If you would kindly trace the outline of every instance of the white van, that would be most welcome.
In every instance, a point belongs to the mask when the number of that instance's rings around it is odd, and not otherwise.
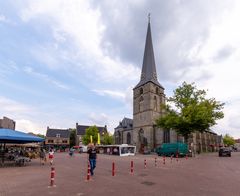
[[[82,153],[86,153],[87,151],[87,146],[83,145],[79,145],[79,152]]]

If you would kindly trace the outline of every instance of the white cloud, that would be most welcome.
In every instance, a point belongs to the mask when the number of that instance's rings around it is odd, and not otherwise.
[[[16,64],[13,60],[7,60],[6,63],[2,62],[0,62],[0,75],[1,73],[2,77],[6,77],[10,74],[12,74],[18,71],[19,71],[19,69]]]
[[[108,122],[109,117],[104,113],[98,113],[100,114],[95,113],[91,113],[90,115],[89,113],[89,118],[92,123],[96,125],[100,125],[103,126],[107,124]]]
[[[0,96],[0,103],[1,107],[0,116],[6,116],[12,119],[16,122],[16,130],[20,130],[26,132],[31,132],[38,133],[42,132],[43,134],[43,130],[44,130],[42,125],[38,124],[31,119],[31,116],[33,116],[37,113],[38,113],[35,107],[21,103],[17,101],[4,97]]]
[[[39,124],[35,123],[32,121],[25,119],[17,119],[15,120],[16,122],[16,130],[22,131],[27,133],[30,132],[36,133],[40,133],[45,135],[46,134],[45,131],[41,131],[45,129]]]
[[[107,96],[113,98],[122,102],[126,104],[127,106],[132,107],[132,103],[133,93],[132,89],[133,89],[132,87],[128,87],[129,88],[125,89],[125,91],[108,90],[92,90],[92,91],[97,93],[99,95],[103,96]]]
[[[135,81],[140,73],[140,69],[129,63],[124,63],[119,59],[112,58],[104,54],[101,44],[102,36],[105,29],[106,28],[101,20],[101,12],[97,9],[92,9],[89,2],[85,1],[75,1],[66,3],[66,1],[48,2],[50,1],[30,1],[27,7],[21,11],[21,17],[24,22],[38,21],[41,20],[51,28],[51,35],[55,38],[55,42],[41,45],[32,49],[33,53],[37,59],[48,65],[50,69],[56,69],[60,68],[68,70],[70,69],[63,68],[61,61],[64,54],[66,58],[62,60],[70,61],[74,60],[83,63],[76,63],[70,66],[76,66],[81,68],[81,71],[94,74],[99,81],[119,83],[123,80]],[[66,42],[69,47],[69,51],[59,45],[63,42]],[[71,50],[75,47],[75,51]],[[77,71],[79,69],[73,69]]]
[[[224,114],[225,115],[224,119],[221,120],[217,123],[219,124],[215,126],[214,129],[217,130],[217,133],[225,135],[227,133],[234,137],[235,138],[239,138],[240,123],[239,120],[240,116],[239,113],[240,103],[240,99],[236,100],[232,100],[232,102],[225,105]]]
[[[211,25],[210,29],[210,33],[208,38],[201,49],[196,53],[195,58],[200,59],[202,62],[201,66],[190,68],[186,74],[187,78],[200,83],[200,85],[206,89],[209,89],[209,93],[213,96],[225,101],[230,101],[235,97],[239,97],[240,95],[236,89],[238,89],[238,83],[240,83],[239,73],[240,69],[238,65],[240,60],[240,52],[239,48],[240,42],[240,37],[238,36],[240,33],[240,28],[238,24],[240,16],[240,4],[238,3],[231,10],[224,12],[222,16],[222,20],[217,23]],[[197,81],[199,73],[200,75],[202,70],[201,81]],[[211,75],[211,77],[206,77],[206,75]],[[219,58],[220,60],[215,59]]]
[[[0,100],[1,110],[2,114],[4,111],[6,114],[7,115],[11,115],[15,113],[29,113],[33,111],[33,108],[26,105],[18,102],[14,100],[4,97],[0,96]]]
[[[34,71],[32,67],[26,66],[23,69],[23,71],[29,74],[44,80],[47,82],[52,84],[59,88],[66,90],[68,90],[71,88],[66,85],[60,82],[49,77],[48,75],[44,74]]]
[[[122,100],[125,98],[125,94],[122,92],[118,91],[104,90],[93,90],[93,92],[95,92],[100,95],[103,96],[109,96],[117,99]]]
[[[8,18],[7,19],[5,15],[1,14],[0,15],[0,24],[1,22],[6,23],[10,23],[10,20]]]

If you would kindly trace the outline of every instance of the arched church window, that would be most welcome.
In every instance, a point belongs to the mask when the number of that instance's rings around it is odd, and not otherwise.
[[[140,95],[143,94],[143,88],[140,88]]]
[[[128,131],[127,136],[127,144],[131,144],[131,135]]]
[[[159,94],[159,90],[157,86],[156,89],[156,94]]]

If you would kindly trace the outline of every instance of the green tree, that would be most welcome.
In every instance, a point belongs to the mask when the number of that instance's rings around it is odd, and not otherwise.
[[[76,144],[76,129],[70,129],[70,147],[77,145]]]
[[[83,137],[83,144],[86,145],[90,143],[90,136],[92,136],[92,140],[94,141],[91,141],[95,144],[97,143],[98,135],[99,131],[97,127],[95,126],[96,125],[92,126],[86,129],[85,135]]]
[[[45,139],[45,135],[41,134],[36,134],[36,136],[40,137]]]
[[[224,114],[221,110],[223,109],[224,103],[221,103],[214,98],[206,99],[206,90],[198,90],[194,84],[195,83],[188,84],[185,82],[183,82],[182,86],[178,87],[174,92],[174,95],[167,100],[167,104],[162,105],[165,115],[156,120],[157,126],[166,129],[172,129],[176,131],[184,137],[187,143],[189,133],[196,131],[202,132],[210,129],[210,127],[216,124],[216,120],[224,118]]]
[[[113,144],[113,135],[111,135],[111,134],[107,132],[107,134],[106,132],[103,136],[102,143],[104,145],[109,145]]]
[[[228,146],[234,145],[235,143],[235,141],[233,137],[232,137],[228,134],[226,134],[223,138],[223,143]]]

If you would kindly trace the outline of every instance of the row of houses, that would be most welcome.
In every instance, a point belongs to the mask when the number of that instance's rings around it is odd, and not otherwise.
[[[69,148],[70,146],[70,133],[72,129],[73,128],[65,129],[61,129],[51,128],[47,127],[46,137],[45,141],[45,145],[48,147],[52,147],[58,149],[62,149]],[[76,122],[75,143],[77,145],[82,145],[83,143],[82,139],[86,132],[86,129],[90,127],[91,126],[85,125],[80,125],[77,123]],[[104,127],[98,126],[97,127],[98,131],[99,129],[100,137],[100,141],[102,136],[108,132],[107,130],[107,126],[105,125]]]
[[[79,125],[77,122],[75,128],[62,129],[54,128],[47,127],[46,135],[45,139],[45,143],[46,147],[53,147],[57,149],[65,149],[70,147],[70,136],[71,130],[76,129],[75,136],[75,144],[78,145],[82,145],[82,139],[86,132],[86,129],[90,127],[89,125]],[[17,123],[13,120],[9,118],[4,116],[1,120],[0,118],[0,128],[10,129],[15,130],[16,124]],[[108,133],[106,124],[105,126],[101,127],[102,126],[97,126],[98,131],[99,130],[100,135],[100,139],[101,141],[101,137],[105,134]]]

